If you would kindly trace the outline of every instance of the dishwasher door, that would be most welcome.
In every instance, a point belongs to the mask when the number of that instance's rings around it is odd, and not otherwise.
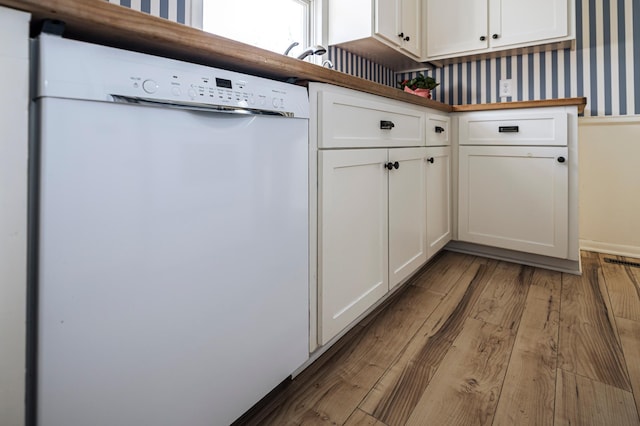
[[[43,98],[36,102],[40,122],[39,225],[38,253],[37,382],[37,418],[42,426],[184,425],[205,426],[229,424],[300,366],[308,357],[308,199],[307,119],[199,112],[101,102]]]

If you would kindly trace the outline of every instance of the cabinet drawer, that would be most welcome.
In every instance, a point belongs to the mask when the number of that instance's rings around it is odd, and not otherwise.
[[[427,114],[426,146],[445,146],[450,145],[450,118],[446,116],[437,114]]]
[[[553,112],[511,113],[502,111],[500,112],[489,112],[464,114],[460,118],[459,134],[460,140],[460,145],[492,145],[567,146],[567,114],[563,112]]]
[[[318,94],[319,111],[318,130],[319,135],[318,142],[318,148],[347,148],[424,146],[424,130],[426,113],[421,109],[404,106],[399,103],[372,95],[357,93],[351,94],[322,91]]]

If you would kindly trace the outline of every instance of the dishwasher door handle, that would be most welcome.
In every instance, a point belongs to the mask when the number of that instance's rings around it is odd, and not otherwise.
[[[233,106],[216,105],[194,102],[174,101],[153,99],[112,94],[111,96],[114,102],[119,103],[133,104],[158,107],[186,110],[206,112],[234,114],[251,115],[265,115],[280,116],[290,118],[296,116],[291,112],[256,109]]]

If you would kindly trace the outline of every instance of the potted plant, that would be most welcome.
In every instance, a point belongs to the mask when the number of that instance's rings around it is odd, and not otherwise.
[[[431,90],[435,89],[439,85],[434,78],[418,73],[416,77],[411,79],[406,79],[398,83],[399,87],[406,92],[418,95],[426,98],[431,99]]]

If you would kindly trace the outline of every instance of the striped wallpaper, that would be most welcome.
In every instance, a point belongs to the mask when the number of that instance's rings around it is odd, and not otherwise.
[[[576,0],[576,48],[511,56],[453,64],[439,69],[424,71],[442,84],[434,91],[434,99],[450,104],[469,104],[502,101],[498,95],[498,81],[508,77],[514,80],[514,97],[506,99],[513,101],[585,96],[588,102],[585,111],[585,116],[619,116],[640,114],[640,0]],[[391,86],[413,74],[399,73],[334,46],[328,50],[328,56],[337,70]],[[109,1],[179,22],[184,23],[190,0],[109,0]]]
[[[469,104],[500,101],[498,86],[499,79],[514,78],[514,97],[506,100],[532,100],[587,96],[587,103],[584,116],[619,116],[640,114],[640,0],[576,0],[576,48],[474,61],[451,65],[425,72],[442,84],[434,91],[434,99],[450,104]],[[398,73],[395,79],[400,80],[413,74]]]
[[[381,65],[344,50],[336,46],[330,46],[328,50],[328,57],[333,63],[336,70],[382,84],[391,86],[395,86],[396,77],[394,70]]]
[[[147,13],[183,24],[187,23],[187,19],[186,15],[188,10],[187,5],[188,0],[108,0],[106,1]]]

